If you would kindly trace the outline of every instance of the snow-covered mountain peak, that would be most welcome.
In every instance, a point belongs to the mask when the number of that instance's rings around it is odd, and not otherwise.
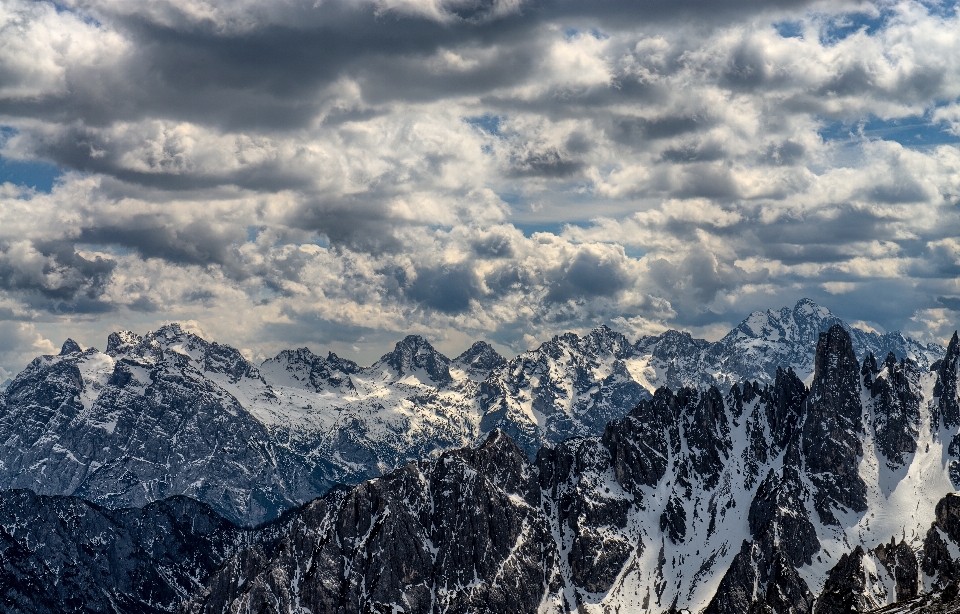
[[[316,363],[323,360],[306,347],[283,350],[274,357],[266,360],[260,366],[260,371],[272,381],[289,385],[306,388],[312,387],[310,376]]]
[[[488,343],[484,341],[477,341],[451,362],[451,366],[462,370],[472,379],[476,381],[482,381],[495,370],[505,365],[507,361]]]
[[[409,335],[395,345],[395,350],[381,357],[381,359],[370,368],[375,371],[381,370],[385,367],[392,371],[398,379],[403,379],[408,376],[412,376],[421,381],[419,376],[422,372],[436,385],[442,386],[450,383],[452,379],[449,369],[451,362],[447,357],[440,353],[425,339],[419,335]]]
[[[115,497],[103,469],[82,469],[82,458],[94,458],[79,435],[91,432],[109,448],[95,462],[134,467],[142,461],[111,438],[130,437],[137,441],[158,441],[153,429],[177,436],[152,452],[159,458],[175,452],[197,476],[215,452],[217,437],[232,439],[224,423],[262,434],[262,441],[290,455],[286,465],[275,470],[279,485],[292,476],[313,475],[294,488],[276,485],[279,500],[295,496],[308,483],[356,482],[417,459],[433,457],[444,450],[469,444],[500,427],[531,457],[544,444],[555,446],[569,437],[600,435],[609,421],[619,419],[663,385],[676,392],[686,386],[704,389],[715,384],[723,395],[741,382],[784,383],[791,367],[799,378],[812,378],[818,329],[835,320],[829,311],[805,300],[791,307],[752,314],[741,324],[742,334],[731,334],[715,344],[676,330],[632,342],[605,324],[585,334],[565,333],[507,361],[489,343],[477,342],[451,362],[420,335],[407,336],[372,366],[364,368],[333,353],[316,354],[306,347],[282,351],[256,368],[234,348],[201,338],[184,325],[171,324],[141,336],[125,330],[110,335],[106,353],[69,347],[65,355],[40,358],[15,379],[1,398],[0,440],[10,442],[6,476],[8,483],[45,483],[55,471],[63,477],[49,482],[72,494],[84,479],[90,484],[89,496],[100,502],[127,501],[140,487],[147,499],[163,491],[154,480],[167,479],[165,465],[140,469],[122,498]],[[914,433],[912,401],[900,393],[944,351],[897,336],[884,336],[843,327],[850,332],[856,355],[911,357],[917,368],[870,366],[870,392],[885,409],[885,429]],[[48,465],[36,464],[44,450],[36,451],[13,435],[29,427],[39,442],[49,442]],[[249,504],[251,492],[237,492],[237,503],[225,507],[240,514],[263,514],[271,508]],[[957,360],[941,362],[941,382],[955,376],[960,363],[959,341],[953,351]],[[944,420],[960,422],[960,403],[943,397]],[[780,408],[772,423],[785,434],[796,417]],[[185,432],[211,438],[187,451]],[[906,460],[904,444],[891,435],[890,451]],[[261,454],[243,446],[243,458],[260,467]],[[53,419],[35,422],[36,407],[47,407]],[[234,468],[246,480],[258,480],[250,469]],[[158,423],[141,422],[148,411]],[[796,386],[777,385],[796,396]]]
[[[185,331],[180,324],[176,322],[172,322],[164,325],[154,331],[147,333],[144,338],[154,340],[162,345],[174,344],[190,338],[201,339],[196,335]]]
[[[583,338],[585,348],[596,354],[605,354],[612,355],[622,358],[628,356],[632,350],[632,343],[622,334],[609,328],[606,324],[603,324],[589,333]]]
[[[70,338],[67,338],[63,344],[59,354],[61,356],[65,356],[77,353],[83,352],[83,349],[77,342]]]
[[[358,373],[361,369],[357,363],[351,360],[339,357],[338,355],[331,351],[329,351],[325,361],[330,367],[347,374]]]
[[[361,372],[360,367],[352,361],[341,358],[331,351],[326,358],[318,356],[305,347],[292,350],[283,350],[275,357],[262,362],[259,370],[268,380],[276,384],[288,385],[315,391],[338,390],[345,392],[355,390],[349,375]]]
[[[800,299],[793,307],[784,307],[778,310],[754,311],[720,341],[720,343],[729,343],[737,339],[754,339],[770,343],[795,342],[815,344],[819,334],[835,324],[840,324],[847,328],[841,320],[826,308],[819,305],[809,298]]]
[[[542,344],[536,349],[527,352],[522,356],[548,356],[556,360],[565,355],[578,355],[594,359],[605,357],[625,358],[633,354],[633,344],[622,334],[611,329],[607,325],[602,325],[583,336],[571,332],[554,336],[551,340]]]
[[[135,347],[140,345],[143,341],[143,337],[131,331],[119,331],[111,333],[108,337],[106,353],[112,356],[115,356],[126,352]]]
[[[801,298],[795,305],[793,310],[794,314],[800,314],[804,316],[824,320],[829,318],[836,317],[827,308],[820,305],[811,299],[807,298]]]

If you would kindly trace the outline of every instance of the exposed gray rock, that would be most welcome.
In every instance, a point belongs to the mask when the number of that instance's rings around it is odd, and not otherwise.
[[[0,611],[37,614],[88,613],[155,613],[175,611],[188,595],[203,587],[215,571],[251,537],[250,532],[237,527],[205,505],[183,496],[156,502],[141,509],[107,510],[77,498],[40,496],[26,490],[10,490],[0,494]],[[256,538],[268,544],[271,530],[263,529]]]
[[[960,541],[960,495],[949,494],[936,505],[936,518],[925,537],[920,565],[922,570],[932,581],[934,587],[942,588],[954,581],[960,580],[960,560],[952,555],[951,550],[956,548]]]
[[[865,388],[870,391],[874,420],[874,426],[877,436],[877,443],[890,468],[895,469],[907,463],[908,457],[916,451],[920,425],[920,407],[921,399],[919,382],[920,372],[911,360],[903,359],[898,363],[891,352],[879,367],[871,353],[864,361],[861,371]]]
[[[913,549],[904,541],[897,543],[893,537],[888,544],[880,544],[872,552],[895,582],[896,593],[895,597],[898,602],[915,598],[920,593],[919,572],[919,563]]]
[[[478,341],[452,361],[452,365],[467,372],[470,377],[481,381],[487,377],[494,371],[506,365],[508,361],[502,356],[489,344],[483,341]]]
[[[340,487],[284,517],[282,530],[258,528],[190,598],[194,612],[304,611],[589,611],[593,610],[809,613],[822,586],[821,608],[865,607],[913,594],[923,586],[947,587],[959,568],[952,554],[960,544],[949,497],[940,502],[919,569],[910,555],[925,527],[909,513],[871,523],[897,480],[907,479],[925,526],[935,499],[926,489],[948,489],[945,467],[960,453],[942,419],[957,391],[949,378],[950,356],[927,374],[907,360],[857,361],[855,339],[840,324],[818,334],[810,392],[792,367],[775,369],[768,380],[691,388],[660,388],[651,397],[640,384],[650,366],[627,339],[604,327],[584,337],[564,334],[512,361],[502,362],[490,347],[478,344],[451,362],[421,338],[409,337],[369,369],[330,354],[321,358],[305,348],[284,352],[257,368],[235,351],[169,327],[143,337],[128,333],[111,335],[106,354],[70,346],[63,355],[39,358],[3,392],[0,425],[8,451],[1,471],[38,489],[50,482],[118,506],[205,484],[191,493],[235,517],[268,518],[325,490],[335,477],[383,470],[385,475],[354,487]],[[649,347],[663,355],[706,346],[682,335],[667,335]],[[737,342],[754,349],[767,338],[753,324]],[[674,377],[702,359],[688,355],[674,363]],[[489,431],[482,446],[443,451]],[[809,314],[801,336],[826,318]],[[625,416],[613,409],[629,402],[634,406]],[[906,541],[886,544],[892,532]]]
[[[357,483],[413,461],[476,442],[496,428],[508,433],[532,459],[543,445],[555,446],[569,437],[597,437],[665,382],[678,392],[689,385],[714,393],[686,392],[673,416],[689,420],[691,456],[676,466],[681,499],[702,476],[712,489],[731,452],[728,429],[740,410],[752,425],[747,487],[754,488],[762,473],[759,467],[782,453],[787,439],[799,425],[797,413],[784,413],[785,399],[762,403],[770,415],[760,416],[753,401],[764,385],[789,376],[794,387],[777,386],[778,394],[796,396],[803,387],[799,380],[811,368],[816,337],[830,323],[851,331],[854,352],[890,347],[924,366],[938,348],[848,328],[826,309],[802,300],[795,307],[751,315],[720,342],[712,344],[675,331],[633,342],[604,325],[584,336],[566,333],[507,362],[488,344],[479,341],[452,362],[419,336],[407,336],[372,366],[364,368],[332,353],[319,357],[306,348],[285,351],[256,367],[230,346],[208,342],[173,325],[143,336],[125,330],[109,335],[105,354],[67,340],[59,355],[37,359],[0,393],[0,487],[25,487],[49,494],[77,494],[108,506],[138,505],[178,493],[200,498],[238,522],[256,523],[320,495],[334,483]],[[915,370],[895,365],[872,374],[882,450],[892,464],[909,456],[916,423]],[[722,405],[727,392],[749,396],[728,418]],[[954,359],[940,362],[944,389],[951,389]],[[679,536],[681,512],[674,504],[665,518]],[[749,390],[739,382],[749,378],[761,384]],[[951,415],[951,399],[944,397],[945,417]],[[769,447],[764,440],[768,430],[777,439]]]
[[[860,612],[870,609],[865,597],[867,587],[863,559],[865,555],[864,550],[858,545],[852,552],[843,554],[838,563],[829,573],[824,589],[819,596],[813,610],[813,614],[845,614],[851,612]]]
[[[850,337],[841,325],[834,325],[827,333],[821,333],[817,345],[814,380],[804,404],[805,421],[803,427],[801,450],[815,490],[815,508],[824,524],[838,524],[834,511],[837,507],[858,512],[866,510],[866,486],[858,472],[859,457],[863,454],[862,442],[863,432],[859,368]]]
[[[157,342],[158,338],[174,338],[193,343],[182,350],[198,352],[206,371],[234,378],[255,376],[255,370],[235,350],[189,338],[173,324],[131,345],[133,338],[110,344],[116,358],[105,380],[84,381],[80,371],[104,356],[92,349],[36,359],[8,388],[0,421],[0,485],[5,488],[26,488],[42,494],[70,494],[113,508],[139,506],[182,493],[202,501],[237,522],[254,523],[275,517],[281,512],[327,490],[333,483],[322,462],[309,464],[275,441],[268,430],[183,354]]]
[[[551,546],[550,531],[540,511],[535,471],[523,452],[507,437],[495,431],[480,448],[448,452],[432,463],[413,464],[347,492],[339,491],[304,508],[277,549],[279,554],[268,560],[259,549],[247,550],[231,560],[189,607],[191,612],[211,612],[290,611],[300,607],[315,612],[355,612],[390,611],[399,606],[407,612],[535,612],[547,592],[558,589],[555,567],[558,554]]]

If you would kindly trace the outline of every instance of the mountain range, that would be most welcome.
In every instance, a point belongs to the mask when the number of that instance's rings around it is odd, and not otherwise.
[[[556,445],[569,438],[596,436],[661,386],[730,389],[738,382],[773,383],[781,366],[790,366],[801,380],[812,376],[817,335],[837,324],[850,333],[856,355],[907,357],[922,370],[945,353],[940,345],[923,345],[898,333],[880,334],[852,328],[824,308],[804,299],[791,308],[754,313],[714,344],[674,330],[633,341],[603,325],[584,336],[566,333],[508,361],[485,342],[478,342],[451,361],[419,336],[408,336],[369,368],[330,353],[320,357],[306,348],[286,350],[256,367],[232,347],[207,341],[172,324],[142,336],[125,330],[110,335],[104,352],[66,340],[59,355],[38,357],[0,393],[0,489],[23,488],[40,494],[76,496],[111,509],[142,505],[183,494],[206,503],[234,522],[250,525],[274,519],[283,511],[321,495],[336,483],[355,484],[406,464],[477,442],[495,429],[503,430],[532,458],[543,445]]]
[[[179,495],[139,507],[113,510],[73,497],[39,495],[25,489],[0,492],[0,602],[7,611],[30,612],[483,612],[660,612],[837,614],[887,608],[900,612],[947,612],[960,605],[960,423],[960,340],[955,333],[943,355],[924,369],[908,358],[857,356],[853,336],[838,324],[818,334],[809,386],[792,367],[776,369],[772,383],[744,382],[729,387],[661,387],[595,436],[575,437],[540,448],[534,459],[503,430],[494,427],[479,444],[440,452],[354,486],[341,486],[258,527],[239,527],[206,504]]]

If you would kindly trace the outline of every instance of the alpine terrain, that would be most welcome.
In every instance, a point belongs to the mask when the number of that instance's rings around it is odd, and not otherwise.
[[[898,612],[947,612],[960,605],[960,497],[954,493],[960,480],[960,340],[955,334],[943,356],[927,369],[896,355],[856,357],[851,335],[839,324],[818,335],[809,387],[791,367],[777,370],[772,383],[742,382],[729,388],[661,387],[623,417],[609,422],[599,436],[571,438],[539,450],[534,460],[502,429],[493,429],[480,444],[441,452],[352,487],[341,486],[259,528],[241,528],[202,504],[180,496],[135,508],[110,510],[73,497],[49,497],[18,489],[0,494],[1,602],[8,611],[53,612],[569,612],[839,613],[889,607]]]
[[[567,612],[652,611],[822,613],[865,611],[948,587],[960,577],[960,497],[952,494],[960,478],[960,399],[957,388],[960,342],[955,335],[944,358],[927,371],[893,355],[857,360],[850,335],[838,324],[819,336],[811,385],[808,389],[792,369],[779,370],[772,384],[743,383],[729,389],[662,388],[623,418],[609,423],[602,436],[571,439],[540,451],[534,462],[504,433],[494,430],[480,447],[447,452],[310,504],[274,550],[255,545],[234,555],[190,603],[191,612],[367,612]]]
[[[554,446],[571,437],[601,436],[608,422],[621,418],[664,384],[672,389],[716,387],[721,395],[743,380],[772,386],[781,367],[792,366],[797,378],[810,380],[818,334],[837,324],[850,333],[855,355],[907,357],[922,371],[943,354],[941,346],[919,344],[895,332],[883,335],[851,328],[822,307],[803,299],[792,308],[754,313],[715,344],[674,331],[632,342],[604,325],[582,337],[571,332],[507,361],[488,344],[480,341],[451,361],[420,336],[409,336],[369,368],[331,354],[319,357],[306,348],[287,350],[255,367],[231,347],[205,340],[173,324],[142,336],[129,332],[111,333],[104,352],[66,340],[59,355],[38,357],[0,393],[0,488],[21,488],[48,495],[73,495],[112,509],[142,505],[178,494],[198,499],[235,522],[248,525],[276,518],[282,511],[320,496],[336,483],[354,484],[412,462],[475,443],[497,428],[508,434],[533,459],[544,444]]]

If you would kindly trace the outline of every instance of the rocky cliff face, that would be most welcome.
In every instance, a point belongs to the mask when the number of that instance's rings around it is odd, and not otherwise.
[[[75,612],[154,613],[175,611],[188,596],[204,586],[224,561],[252,539],[252,533],[236,527],[205,505],[183,496],[153,503],[141,509],[106,510],[77,498],[40,496],[25,490],[13,490],[0,493],[0,611],[38,614]],[[269,543],[272,529],[265,528],[257,533],[256,540]]]

